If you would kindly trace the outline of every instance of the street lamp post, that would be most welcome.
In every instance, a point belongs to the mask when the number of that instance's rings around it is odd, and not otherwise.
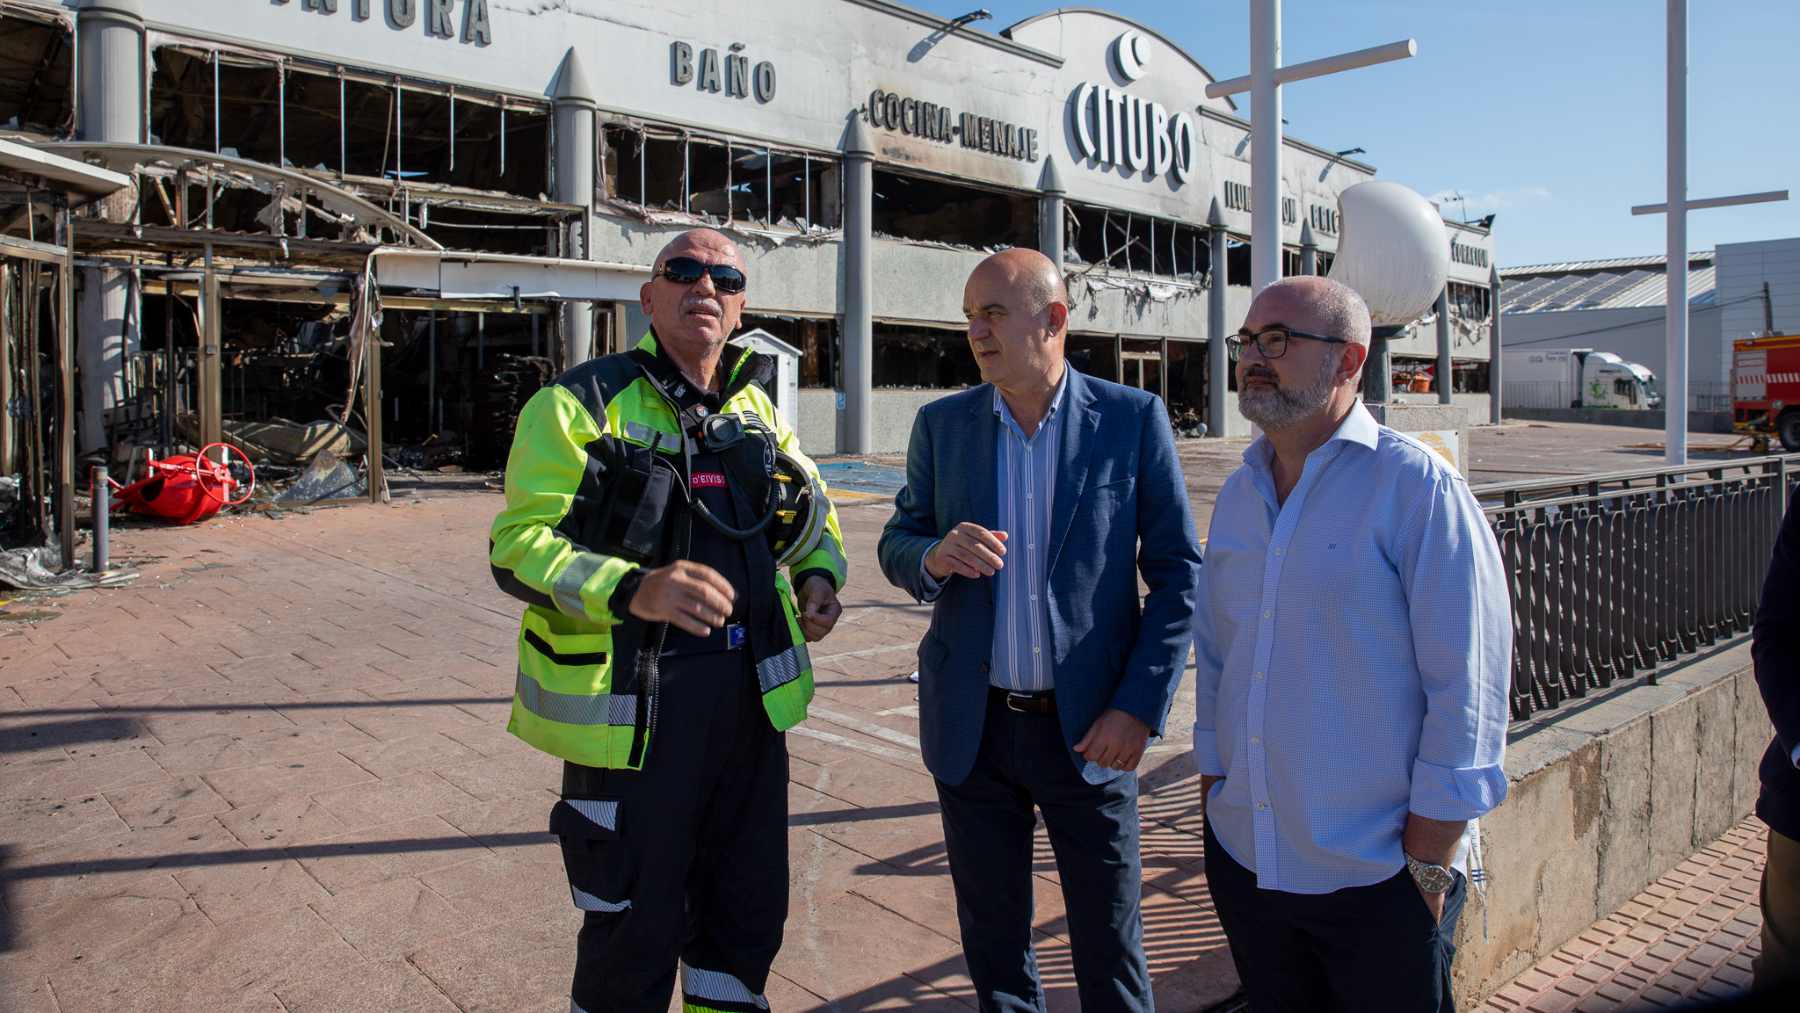
[[[1417,44],[1411,39],[1288,66],[1280,65],[1280,0],[1250,0],[1251,75],[1208,84],[1204,94],[1211,99],[1249,91],[1253,101],[1252,138],[1252,289],[1254,294],[1281,277],[1281,250],[1279,218],[1282,153],[1281,88],[1284,84],[1416,56]]]
[[[1634,206],[1632,215],[1667,214],[1665,331],[1666,359],[1663,404],[1665,419],[1665,461],[1671,468],[1687,464],[1689,308],[1688,303],[1688,261],[1686,215],[1689,210],[1787,200],[1788,192],[1784,190],[1689,201],[1687,197],[1687,0],[1667,0],[1667,201],[1663,204]]]

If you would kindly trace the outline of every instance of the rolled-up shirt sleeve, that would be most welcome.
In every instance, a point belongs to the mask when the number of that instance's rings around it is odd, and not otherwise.
[[[1459,822],[1478,818],[1498,805],[1507,795],[1508,783],[1503,766],[1512,654],[1512,616],[1505,571],[1498,547],[1477,501],[1461,478],[1442,474],[1416,506],[1412,523],[1402,529],[1398,568],[1406,586],[1412,640],[1425,694],[1425,711],[1411,780],[1410,811],[1428,819]]]

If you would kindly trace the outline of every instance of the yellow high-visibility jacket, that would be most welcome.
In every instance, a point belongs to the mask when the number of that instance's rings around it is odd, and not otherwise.
[[[507,730],[542,751],[588,767],[640,769],[654,732],[655,702],[634,677],[635,658],[648,624],[610,612],[609,601],[621,578],[639,564],[582,546],[580,532],[604,498],[603,480],[590,460],[589,445],[606,435],[646,448],[660,435],[657,452],[680,456],[683,438],[677,411],[629,353],[598,358],[574,367],[535,394],[521,411],[505,471],[505,509],[495,518],[490,535],[490,564],[498,586],[526,603],[519,633],[517,683]],[[798,621],[794,588],[800,575],[823,570],[840,589],[846,579],[847,563],[839,522],[814,463],[800,452],[794,432],[783,423],[766,391],[751,378],[772,374],[766,357],[728,342],[719,367],[725,374],[723,413],[753,414],[777,431],[779,449],[817,480],[827,517],[816,547],[791,566],[789,576],[775,570],[774,588],[790,639],[755,661],[766,711],[774,728],[785,731],[803,719],[813,692],[811,662]],[[655,334],[647,334],[636,347],[655,355]]]

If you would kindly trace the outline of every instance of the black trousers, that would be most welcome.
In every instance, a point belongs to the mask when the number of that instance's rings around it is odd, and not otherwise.
[[[1436,922],[1406,869],[1383,882],[1314,896],[1258,888],[1253,871],[1239,864],[1220,846],[1208,822],[1205,828],[1205,868],[1209,888],[1253,1013],[1328,1013],[1450,1013],[1454,1008],[1451,981],[1454,930],[1466,898],[1467,880],[1460,874],[1447,896],[1443,919]]]
[[[1063,890],[1079,998],[1083,1013],[1152,1011],[1153,1000],[1142,935],[1137,776],[1130,772],[1098,787],[1083,780],[1070,760],[1055,714],[1022,714],[990,701],[978,757],[968,778],[958,786],[937,782],[964,952],[981,1009],[988,1011],[1044,1011],[1045,1005],[1032,946],[1034,805],[1043,814]]]
[[[680,962],[685,1000],[705,1009],[755,1011],[781,940],[788,902],[786,827],[788,762],[784,737],[767,720],[748,651],[661,658],[660,710],[646,763],[641,771],[603,770],[565,763],[563,798],[552,813],[552,832],[559,835],[574,902],[584,910],[571,995],[575,1008],[591,1013],[667,1013]]]

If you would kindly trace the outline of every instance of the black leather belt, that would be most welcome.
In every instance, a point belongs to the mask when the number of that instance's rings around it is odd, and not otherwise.
[[[997,687],[990,687],[990,699],[1010,710],[1021,713],[1043,715],[1052,715],[1056,713],[1054,691],[1030,692],[1011,691]]]

